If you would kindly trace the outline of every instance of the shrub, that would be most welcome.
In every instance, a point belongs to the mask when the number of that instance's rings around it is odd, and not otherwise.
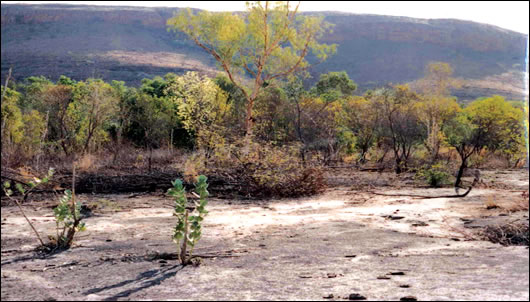
[[[417,171],[416,178],[423,179],[426,183],[432,187],[440,187],[440,186],[448,183],[451,175],[447,172],[441,164],[436,164],[431,166],[425,166]]]
[[[202,231],[201,223],[203,220],[205,215],[208,213],[205,208],[207,204],[207,198],[209,194],[207,190],[207,179],[203,174],[197,178],[197,183],[195,184],[196,192],[199,197],[199,202],[195,202],[195,208],[189,211],[187,205],[188,201],[186,195],[186,191],[183,186],[182,181],[178,179],[172,182],[173,186],[174,187],[168,190],[168,194],[175,198],[175,208],[174,215],[177,216],[177,223],[174,230],[173,240],[177,245],[179,259],[183,265],[188,264],[192,256],[193,249],[201,236]],[[187,257],[187,252],[188,244],[191,248],[189,252],[189,257]],[[189,215],[190,213],[196,211],[198,215]]]
[[[39,186],[47,183],[52,176],[53,176],[54,170],[52,167],[44,178],[40,179],[35,177],[33,181],[29,181],[26,185],[19,182],[14,185],[16,189],[22,196],[22,201],[26,201],[34,189],[35,189]],[[11,182],[7,181],[3,183],[3,189],[7,197],[11,200],[15,202],[21,213],[28,223],[34,232],[41,245],[41,246],[45,246],[43,241],[38,232],[30,220],[25,214],[20,201],[12,196],[14,193],[11,187]]]
[[[12,196],[14,192],[11,188],[11,183],[7,180],[2,186],[7,197],[14,201],[18,207],[21,213],[31,227],[40,243],[40,247],[49,252],[58,249],[69,248],[73,241],[76,232],[85,230],[85,224],[80,222],[81,218],[80,212],[81,206],[79,202],[75,204],[75,195],[70,190],[66,190],[64,195],[60,200],[59,204],[54,210],[54,214],[56,221],[57,229],[57,236],[47,236],[52,242],[45,243],[31,221],[25,214],[20,201]],[[16,183],[15,188],[22,196],[22,201],[26,201],[34,190],[40,186],[49,182],[54,173],[54,169],[50,168],[47,175],[41,179],[34,177],[34,181],[30,181],[26,184]],[[73,173],[73,185],[75,182],[75,167]]]
[[[299,146],[280,147],[269,144],[250,142],[243,139],[233,144],[226,144],[216,149],[209,158],[202,156],[203,165],[199,163],[195,169],[235,185],[239,193],[245,196],[260,197],[295,197],[313,195],[322,192],[326,186],[322,168],[315,166],[304,165],[299,156],[301,151]],[[199,162],[196,157],[191,160]]]

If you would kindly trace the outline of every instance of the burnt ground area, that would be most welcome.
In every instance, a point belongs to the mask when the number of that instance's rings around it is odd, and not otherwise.
[[[33,251],[38,242],[15,205],[2,206],[1,225],[1,300],[161,300],[179,299],[208,300],[343,300],[356,293],[370,300],[397,300],[406,296],[413,296],[420,300],[529,300],[529,252],[527,246],[504,246],[481,240],[477,235],[484,226],[519,221],[528,223],[528,211],[514,211],[512,205],[520,201],[521,190],[528,190],[528,171],[487,171],[482,174],[484,181],[465,198],[420,198],[412,196],[440,196],[454,193],[452,188],[433,189],[420,186],[408,175],[397,176],[391,173],[360,172],[345,170],[330,175],[332,187],[322,194],[306,198],[271,200],[247,200],[211,198],[203,228],[203,236],[193,253],[201,257],[199,265],[180,266],[177,260],[163,256],[177,250],[170,238],[176,219],[172,215],[173,201],[161,192],[144,194],[80,194],[79,198],[89,210],[85,219],[87,231],[79,234],[73,249],[44,257]],[[42,235],[53,234],[55,225],[52,210],[58,199],[50,197],[23,205],[28,215]]]

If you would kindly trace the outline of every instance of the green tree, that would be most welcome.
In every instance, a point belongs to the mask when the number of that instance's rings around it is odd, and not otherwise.
[[[122,148],[122,144],[125,130],[128,126],[131,120],[131,112],[130,107],[136,94],[136,89],[125,86],[125,82],[113,80],[111,84],[114,94],[117,99],[117,110],[108,125],[107,131],[108,130],[114,142],[110,147],[110,148],[113,153],[113,162],[116,162]]]
[[[301,124],[302,118],[301,101],[308,93],[305,91],[302,79],[297,77],[293,77],[285,84],[284,89],[288,102],[292,105],[295,118],[294,121],[294,129],[297,137],[300,142],[304,145],[304,140],[302,132],[302,126]],[[304,160],[303,151],[301,154],[302,160]]]
[[[381,127],[381,134],[390,144],[394,153],[395,162],[396,162],[395,170],[397,174],[401,173],[404,169],[407,169],[407,164],[414,147],[421,143],[426,136],[426,132],[419,119],[416,105],[419,100],[419,96],[410,90],[408,86],[397,86],[392,89],[384,89],[374,92],[372,99],[373,105],[381,111],[382,120]]]
[[[196,146],[210,150],[214,144],[222,144],[227,134],[226,117],[230,114],[231,108],[227,97],[227,93],[218,87],[214,81],[204,76],[202,77],[195,72],[189,72],[184,75],[176,78],[170,83],[165,90],[169,101],[173,106],[174,110],[171,116],[177,119],[172,123],[178,122],[187,131],[189,136],[194,138]]]
[[[456,178],[455,187],[459,187],[461,183],[461,178],[465,170],[468,166],[468,160],[471,155],[476,154],[480,154],[482,150],[487,149],[491,151],[500,150],[507,148],[513,148],[513,144],[522,143],[521,140],[516,139],[523,134],[523,116],[521,110],[515,108],[507,102],[500,96],[493,96],[490,98],[474,101],[460,113],[446,124],[443,130],[447,138],[447,142],[456,149],[461,159],[461,164]]]
[[[312,89],[312,92],[322,98],[326,101],[326,103],[332,102],[344,97],[353,95],[353,94],[357,88],[357,86],[349,77],[345,71],[340,72],[330,72],[326,74],[321,74],[319,80]]]
[[[215,58],[220,68],[227,74],[229,78],[243,93],[246,99],[246,118],[245,127],[247,137],[251,137],[254,120],[253,111],[254,103],[264,85],[279,78],[286,77],[294,73],[306,70],[309,66],[306,56],[311,52],[317,59],[324,60],[335,51],[335,45],[320,44],[317,40],[330,29],[330,24],[324,22],[322,17],[298,16],[298,5],[292,10],[288,2],[266,3],[256,2],[247,4],[247,14],[216,13],[202,11],[194,16],[188,8],[166,22],[170,29],[183,32],[202,48]],[[243,78],[251,77],[250,83]]]
[[[48,125],[49,132],[47,136],[49,141],[61,146],[65,154],[68,155],[73,147],[75,134],[75,129],[69,129],[67,122],[68,119],[67,114],[68,108],[73,99],[73,86],[58,84],[60,85],[47,85],[41,94],[43,107],[40,111],[45,112],[48,117]]]
[[[20,93],[8,87],[4,90],[4,86],[1,87],[3,98],[1,104],[1,143],[2,165],[10,166],[10,156],[14,150],[14,146],[22,141],[23,137],[24,127],[21,111],[17,104],[20,98]]]
[[[231,82],[229,78],[224,74],[220,73],[215,77],[214,81],[221,89],[227,93],[228,101],[231,106],[231,110],[230,123],[234,133],[244,133],[245,129],[245,106],[246,100],[245,96],[241,90]]]
[[[33,76],[24,79],[20,85],[19,84],[22,95],[21,99],[19,103],[21,108],[24,112],[28,112],[34,109],[39,110],[41,113],[45,113],[47,110],[47,106],[43,96],[46,90],[51,86],[53,86],[53,84],[50,80],[43,76],[37,77]]]
[[[66,76],[62,75],[58,78],[57,85],[74,86],[75,86],[77,82]]]
[[[369,150],[377,140],[379,136],[379,129],[381,121],[381,113],[372,102],[364,97],[353,97],[343,100],[343,108],[339,124],[343,129],[342,133],[349,133],[353,134],[353,151],[359,152],[358,162],[362,164],[366,162],[366,156]]]
[[[24,114],[22,119],[24,127],[23,130],[24,135],[21,141],[21,145],[23,153],[26,158],[30,159],[41,151],[42,145],[44,139],[43,134],[45,134],[46,128],[47,127],[45,117],[39,112],[33,109],[30,113]]]
[[[144,145],[149,151],[148,168],[151,172],[152,164],[152,152],[153,148],[157,148],[169,137],[171,125],[171,120],[169,108],[170,104],[167,98],[158,98],[142,92],[138,91],[132,100],[132,104],[130,104],[130,122],[126,131],[129,137]]]
[[[90,79],[85,82],[81,82],[77,83],[74,89],[74,101],[70,104],[68,109],[71,117],[77,119],[76,124],[79,128],[77,130],[76,141],[82,145],[82,153],[90,152],[91,143],[94,143],[96,147],[108,139],[108,135],[103,124],[108,123],[117,110],[118,101],[111,85],[101,80]]]

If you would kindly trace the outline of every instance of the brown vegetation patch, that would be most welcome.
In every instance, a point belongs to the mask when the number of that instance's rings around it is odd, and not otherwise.
[[[528,221],[524,222],[516,221],[507,224],[491,226],[486,226],[480,233],[480,235],[483,239],[506,246],[515,245],[524,245],[529,246],[529,226]]]

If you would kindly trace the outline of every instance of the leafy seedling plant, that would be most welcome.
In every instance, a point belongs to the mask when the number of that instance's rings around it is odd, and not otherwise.
[[[46,176],[41,179],[34,177],[33,181],[29,181],[27,184],[17,183],[15,184],[15,188],[22,196],[21,200],[24,202],[26,201],[31,193],[40,186],[49,182],[54,173],[54,169],[50,168]],[[17,198],[11,197],[14,193],[11,186],[11,182],[7,181],[3,185],[3,189],[7,197],[11,200],[15,202],[21,213],[28,223],[34,232],[39,241],[41,246],[45,246],[44,242],[36,229],[32,223],[28,218],[25,213],[21,205],[21,202]]]
[[[75,202],[73,192],[66,189],[64,194],[60,199],[58,206],[54,210],[54,214],[56,221],[56,230],[57,232],[56,237],[50,236],[50,239],[55,242],[57,248],[69,248],[73,241],[76,232],[84,231],[86,228],[85,224],[81,220],[80,210],[81,208],[81,202]]]
[[[189,264],[192,257],[193,250],[196,244],[201,237],[201,233],[202,229],[201,224],[204,218],[208,213],[205,208],[207,204],[207,198],[209,194],[207,190],[208,185],[206,176],[200,174],[195,185],[195,195],[199,197],[199,201],[194,201],[195,207],[190,209],[187,205],[188,201],[186,195],[186,191],[180,178],[172,182],[173,188],[168,190],[168,194],[175,198],[175,209],[174,214],[177,218],[177,223],[174,230],[173,240],[177,245],[177,254],[182,265]],[[190,248],[188,257],[187,251],[188,247]],[[190,214],[197,213],[194,215]]]

